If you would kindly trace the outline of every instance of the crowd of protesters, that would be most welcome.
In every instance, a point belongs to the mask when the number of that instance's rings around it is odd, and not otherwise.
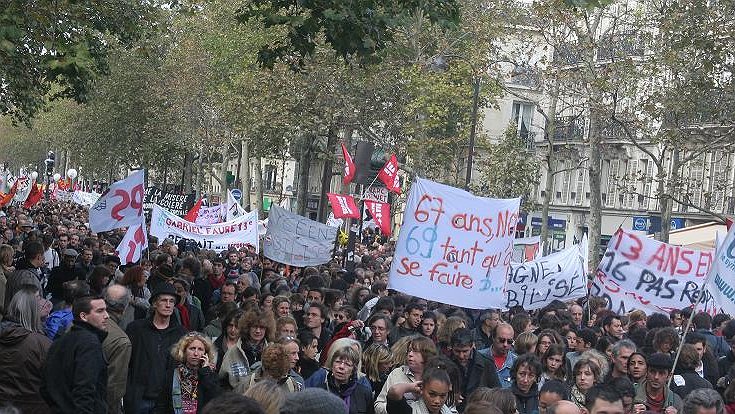
[[[637,414],[735,414],[735,321],[726,316],[675,310],[668,314],[633,311],[623,315],[612,312],[603,298],[591,297],[569,302],[555,301],[539,311],[467,310],[387,290],[387,280],[393,244],[367,230],[356,247],[357,267],[347,272],[340,256],[320,267],[293,268],[263,257],[250,247],[218,253],[200,249],[193,242],[149,239],[149,248],[139,263],[122,266],[114,251],[124,232],[90,233],[85,208],[69,203],[42,203],[31,211],[7,206],[0,215],[0,413],[330,413]],[[693,330],[682,332],[691,317]]]

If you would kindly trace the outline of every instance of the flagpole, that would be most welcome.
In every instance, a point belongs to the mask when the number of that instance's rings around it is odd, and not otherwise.
[[[694,303],[693,308],[684,330],[681,332],[680,343],[675,356],[672,368],[672,373],[676,366],[683,346],[685,337],[691,327],[693,318],[697,312],[697,310],[705,295],[704,295],[706,288],[715,272],[716,265],[712,263],[705,279],[698,293],[697,301]],[[667,387],[669,387],[673,378],[671,374],[667,382]],[[717,257],[717,250],[718,246],[715,246],[715,257]]]

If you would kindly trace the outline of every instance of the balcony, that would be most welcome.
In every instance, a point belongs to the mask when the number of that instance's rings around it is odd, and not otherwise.
[[[531,89],[538,89],[540,85],[540,77],[537,71],[533,67],[526,65],[516,65],[513,70],[510,77],[510,83],[517,86],[525,87]]]
[[[536,136],[536,132],[523,131],[518,134],[519,139],[523,142],[526,150],[530,152],[534,151],[536,147],[535,140]]]
[[[581,51],[579,47],[576,43],[562,43],[555,48],[553,59],[553,63],[559,65],[576,65],[582,61],[582,56]]]
[[[556,125],[554,135],[554,142],[575,141],[582,141],[584,134],[584,119],[579,117],[571,116],[566,116],[564,117],[560,117],[556,119]]]
[[[606,39],[600,39],[597,55],[597,61],[605,61],[634,56],[643,56],[645,50],[644,43],[640,36],[632,33],[624,33],[611,36]]]

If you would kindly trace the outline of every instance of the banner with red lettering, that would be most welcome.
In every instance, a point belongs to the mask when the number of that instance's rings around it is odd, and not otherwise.
[[[341,145],[344,159],[345,161],[344,174],[343,183],[346,185],[350,183],[354,179],[356,172],[356,168],[352,158],[346,148],[343,142]]]
[[[141,258],[143,250],[147,248],[148,245],[147,234],[145,223],[145,216],[142,216],[139,223],[128,228],[124,237],[121,241],[116,250],[122,265],[138,262]]]
[[[494,199],[475,196],[467,191],[426,180],[417,178],[410,190],[393,260],[390,269],[388,287],[415,296],[448,304],[475,309],[502,308],[507,300],[503,291],[507,274],[512,260],[514,235],[519,216],[520,199]]]
[[[238,249],[247,246],[254,246],[257,252],[259,248],[258,221],[257,210],[246,214],[232,221],[209,225],[194,223],[188,221],[154,204],[152,211],[151,218],[150,234],[156,237],[161,241],[168,238],[172,239],[175,243],[182,239],[192,240],[196,242],[200,249],[213,250],[217,252],[225,251],[234,248]]]
[[[326,193],[332,206],[335,218],[360,218],[360,213],[352,196],[343,195],[331,193]]]
[[[681,309],[693,305],[700,289],[705,280],[714,257],[712,251],[700,251],[681,246],[677,246],[660,242],[620,228],[608,243],[606,251],[598,267],[590,294],[607,298],[610,309],[619,314],[623,314],[635,309],[651,312],[668,312],[674,309]],[[702,309],[713,309],[715,305],[710,294],[705,292]]]
[[[390,205],[387,203],[378,202],[370,200],[364,200],[365,206],[370,214],[373,218],[380,229],[382,234],[389,237],[391,235],[390,216]]]
[[[392,154],[390,158],[379,172],[378,177],[386,186],[389,190],[399,194],[401,193],[400,183],[398,175],[398,163],[395,154]]]
[[[89,210],[89,222],[91,231],[96,232],[100,232],[109,231],[117,228],[133,226],[139,223],[139,219],[143,214],[144,184],[143,185],[144,174],[144,170],[137,170],[124,179],[113,183],[100,197]]]

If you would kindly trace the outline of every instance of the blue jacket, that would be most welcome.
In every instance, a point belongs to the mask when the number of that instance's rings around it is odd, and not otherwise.
[[[702,335],[706,338],[708,345],[712,351],[716,358],[720,358],[726,355],[730,350],[730,345],[726,341],[724,337],[719,337],[713,334],[711,330],[703,329],[696,329],[695,332]]]
[[[66,309],[61,309],[50,314],[45,323],[45,334],[49,339],[54,340],[58,337],[64,334],[71,325],[73,321],[73,316],[71,308]]]
[[[328,372],[325,368],[322,367],[311,375],[304,383],[305,386],[311,388],[323,388],[325,383]],[[358,375],[357,383],[364,385],[369,389],[373,389],[367,377],[363,375]]]
[[[507,389],[511,387],[512,382],[511,373],[511,369],[515,362],[518,357],[513,351],[509,351],[502,367],[496,367],[498,379],[502,388]],[[484,356],[491,359],[494,364],[494,358],[492,354],[492,348],[487,348],[477,351]]]

